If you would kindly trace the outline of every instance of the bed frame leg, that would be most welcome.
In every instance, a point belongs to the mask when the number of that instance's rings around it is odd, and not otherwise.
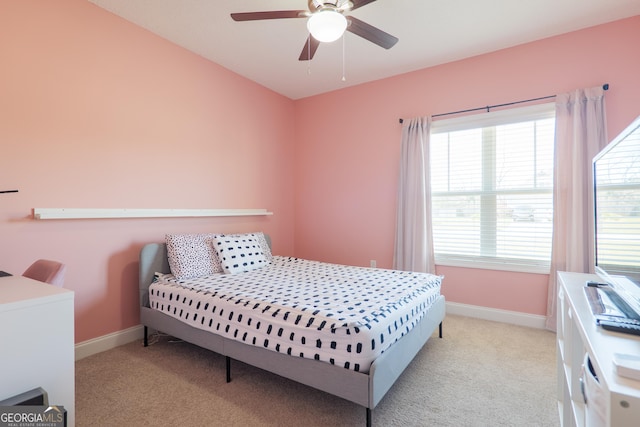
[[[442,322],[440,322],[439,327],[439,338],[442,338],[443,334],[442,331],[443,329]]]
[[[366,425],[367,427],[371,427],[372,425],[372,412],[370,408],[366,408]]]
[[[143,341],[144,347],[148,347],[148,327],[146,326],[144,326],[144,334]]]
[[[228,356],[226,356],[226,382],[229,383],[231,382],[231,358]]]

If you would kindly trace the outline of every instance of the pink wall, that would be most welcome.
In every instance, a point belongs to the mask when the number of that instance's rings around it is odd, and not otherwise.
[[[25,1],[0,2],[0,145],[0,189],[18,189],[20,193],[0,195],[0,269],[19,274],[36,258],[57,259],[69,264],[65,287],[75,291],[76,343],[139,324],[137,281],[137,260],[139,248],[146,242],[163,241],[165,233],[182,232],[263,230],[273,236],[275,253],[293,254],[293,180],[294,106],[293,102],[121,19],[83,0]],[[37,221],[30,216],[34,207],[103,208],[267,208],[275,213],[269,217],[170,219],[65,220]]]
[[[607,95],[610,136],[619,131],[640,113],[640,61],[631,42],[640,39],[640,17],[294,102],[165,41],[83,0],[0,2],[0,148],[0,189],[19,189],[19,193],[0,195],[0,269],[19,274],[36,258],[56,258],[69,264],[66,287],[76,292],[76,343],[138,325],[137,256],[143,243],[163,240],[165,233],[183,232],[264,230],[274,237],[274,253],[363,265],[376,258],[380,267],[391,267],[395,214],[395,198],[400,132],[399,119],[539,96],[609,82],[612,88]],[[439,267],[437,271],[446,275],[444,293],[451,301],[537,314],[545,312],[546,276]],[[31,218],[34,207],[107,208],[267,208],[276,214],[270,217],[167,219],[72,220],[39,221]],[[326,110],[336,114],[318,123],[316,113],[326,118]]]
[[[401,128],[397,119],[441,113],[544,96],[607,83],[611,85],[606,96],[609,134],[612,138],[640,114],[640,57],[637,53],[637,43],[640,38],[640,15],[632,18],[548,39],[306,99],[296,102],[296,212],[295,245],[297,256],[334,262],[367,265],[371,259],[376,259],[379,267],[391,267],[393,254],[396,190]],[[545,314],[548,275],[501,272],[438,266],[437,272],[446,276],[442,290],[449,301],[535,314]]]

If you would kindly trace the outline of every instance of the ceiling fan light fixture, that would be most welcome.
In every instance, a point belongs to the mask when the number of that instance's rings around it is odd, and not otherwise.
[[[347,19],[343,14],[332,8],[327,8],[316,12],[310,16],[307,22],[307,28],[313,37],[320,42],[324,42],[326,43],[335,41],[343,35],[347,27]]]

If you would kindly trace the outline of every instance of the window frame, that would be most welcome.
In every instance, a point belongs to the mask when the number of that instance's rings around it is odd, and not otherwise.
[[[442,133],[504,125],[522,122],[555,118],[555,103],[547,102],[533,105],[483,113],[436,120],[433,120],[430,131],[431,135]],[[507,259],[502,257],[481,255],[439,254],[433,248],[436,265],[458,267],[485,269],[531,273],[546,274],[550,273],[551,255],[550,250],[548,260]],[[531,188],[531,190],[517,190],[517,194],[532,193],[548,193],[549,190]],[[480,190],[469,192],[480,197],[487,195],[484,183]],[[432,189],[432,198],[439,193]],[[502,190],[496,193],[503,194],[510,190]],[[482,151],[487,150],[483,143]],[[551,190],[553,199],[553,183]]]

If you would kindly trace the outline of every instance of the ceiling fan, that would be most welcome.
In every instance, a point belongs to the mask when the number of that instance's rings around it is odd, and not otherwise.
[[[346,30],[386,49],[391,48],[398,42],[397,38],[350,15],[345,15],[345,12],[349,12],[373,2],[377,0],[308,0],[308,10],[294,10],[234,13],[230,14],[234,21],[248,21],[290,18],[308,18],[307,24],[310,34],[299,57],[299,61],[311,60],[321,42],[330,42],[338,39]]]

